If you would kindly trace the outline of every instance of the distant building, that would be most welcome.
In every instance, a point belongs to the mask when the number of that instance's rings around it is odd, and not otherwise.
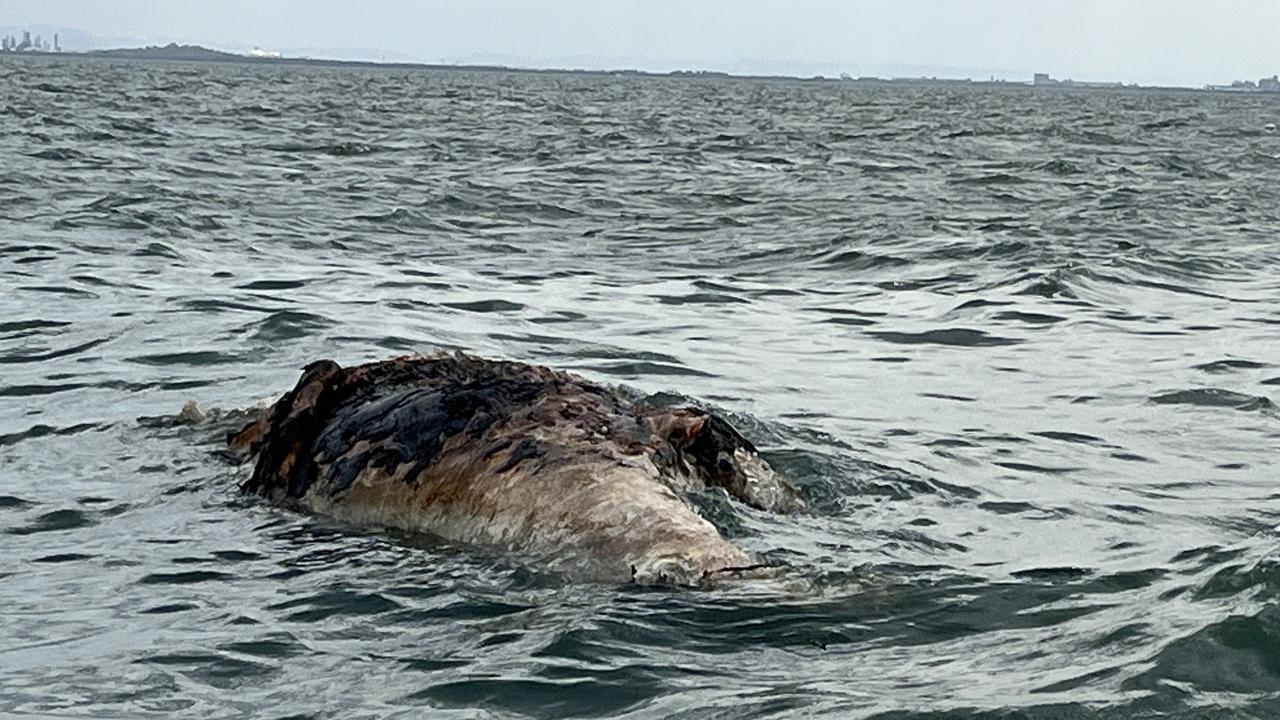
[[[1280,93],[1280,76],[1274,75],[1269,78],[1263,78],[1256,82],[1244,80],[1237,80],[1228,85],[1207,85],[1206,89],[1221,91],[1250,93],[1255,92]]]
[[[58,33],[54,33],[53,38],[53,48],[54,52],[61,52],[61,48]]]
[[[1045,73],[1036,73],[1033,77],[1033,86],[1045,86],[1079,88],[1108,89],[1123,88],[1125,83],[1117,81],[1076,81],[1070,78],[1058,80]]]

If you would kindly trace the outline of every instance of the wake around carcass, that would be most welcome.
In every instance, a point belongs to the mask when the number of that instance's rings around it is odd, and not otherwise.
[[[404,357],[347,368],[326,359],[309,365],[296,385],[256,420],[229,437],[231,451],[257,460],[242,490],[284,504],[356,524],[370,524],[431,533],[452,541],[496,547],[534,556],[573,579],[612,582],[698,584],[763,569],[759,559],[731,543],[688,502],[688,493],[716,486],[747,505],[783,514],[806,507],[797,490],[772,470],[749,441],[718,415],[693,407],[663,407],[629,401],[619,390],[545,367],[454,353]]]

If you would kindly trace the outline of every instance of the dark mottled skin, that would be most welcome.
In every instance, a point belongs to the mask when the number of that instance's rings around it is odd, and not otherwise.
[[[626,482],[637,489],[636,518],[657,511],[659,518],[694,510],[673,499],[699,487],[718,486],[746,503],[782,512],[804,507],[794,489],[769,471],[750,443],[721,418],[700,409],[659,407],[633,403],[615,389],[563,372],[516,362],[492,361],[457,353],[404,357],[345,369],[328,360],[308,365],[297,385],[274,405],[264,417],[231,437],[230,446],[258,454],[255,469],[241,490],[284,502],[311,501],[312,506],[360,502],[387,512],[388,502],[426,507],[427,525],[449,526],[453,515],[501,518],[516,527],[494,530],[494,538],[531,537],[535,540],[510,542],[516,549],[541,548],[552,542],[530,529],[529,523],[550,523],[568,534],[593,532],[592,517],[571,517],[572,512],[539,497],[538,492],[521,501],[509,497],[516,488],[578,497],[585,507],[632,516],[626,508]],[[666,486],[657,496],[647,484]],[[466,536],[488,537],[465,527]],[[696,526],[689,537],[701,537]]]

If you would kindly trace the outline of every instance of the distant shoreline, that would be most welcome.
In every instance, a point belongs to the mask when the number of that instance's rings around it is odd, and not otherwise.
[[[67,52],[28,51],[0,53],[0,59],[28,57],[104,60],[127,60],[237,64],[264,66],[299,66],[449,72],[517,73],[545,75],[697,79],[722,79],[756,81],[779,81],[869,86],[922,87],[964,87],[1039,90],[1144,91],[1200,93],[1248,94],[1210,87],[1122,85],[1075,85],[1065,84],[1043,87],[1025,81],[956,79],[929,77],[842,77],[744,74],[699,70],[681,70],[662,72],[627,69],[611,69],[533,68],[501,65],[388,62],[297,57],[250,56],[219,51],[199,46],[170,44],[171,45]]]

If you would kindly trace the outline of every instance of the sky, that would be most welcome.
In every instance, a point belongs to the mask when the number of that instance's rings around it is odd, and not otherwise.
[[[806,75],[932,75],[948,77],[1027,79],[1036,71],[1066,78],[1199,86],[1280,73],[1280,0],[807,0],[362,0],[0,0],[0,28],[78,29],[95,37],[64,34],[63,47],[182,42],[242,53],[254,47],[291,54],[356,59],[505,64],[518,66],[653,70],[700,69],[747,73]]]

